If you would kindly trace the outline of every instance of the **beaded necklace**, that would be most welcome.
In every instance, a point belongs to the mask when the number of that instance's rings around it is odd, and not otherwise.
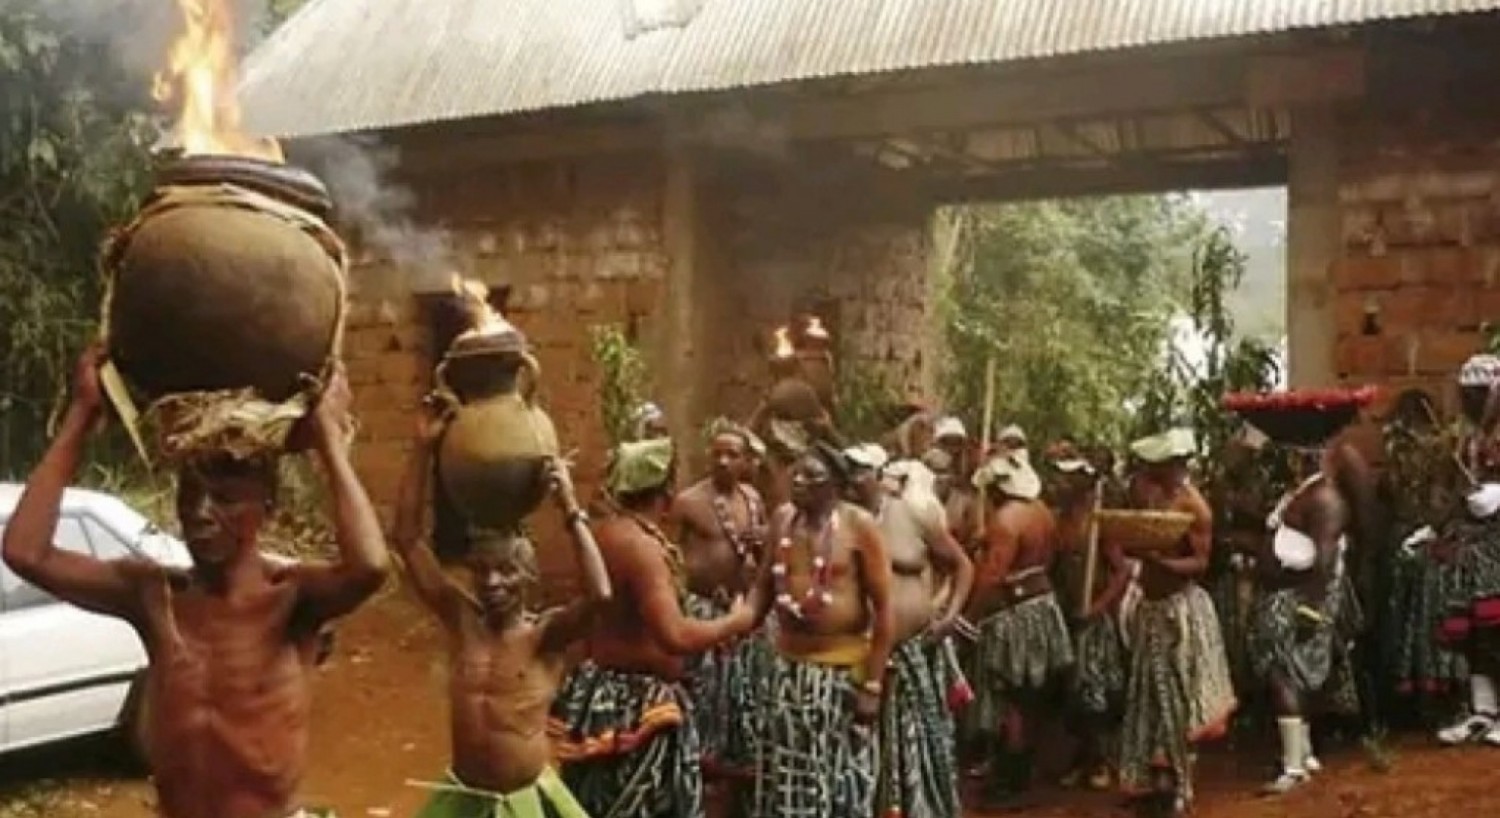
[[[813,553],[811,581],[801,600],[796,600],[790,592],[789,559],[796,542],[793,537],[783,536],[778,543],[772,567],[772,571],[776,592],[775,600],[779,608],[799,620],[806,620],[833,602],[832,593],[828,589],[831,577],[831,556],[835,539],[839,526],[839,515],[836,509],[818,532],[816,547]],[[800,509],[793,518],[790,528],[794,532],[803,525],[804,519]]]
[[[713,491],[712,508],[721,533],[728,541],[743,566],[750,567],[754,566],[764,538],[765,523],[763,506],[757,498],[737,486],[736,494],[745,499],[748,515],[748,530],[741,532],[734,519],[730,502],[731,497]]]

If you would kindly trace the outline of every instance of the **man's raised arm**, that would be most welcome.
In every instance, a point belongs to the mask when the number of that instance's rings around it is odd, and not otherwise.
[[[318,406],[309,418],[316,450],[325,469],[331,495],[334,530],[339,556],[338,562],[302,565],[296,569],[304,615],[316,624],[348,614],[375,593],[382,585],[389,567],[389,560],[384,537],[377,515],[349,460],[349,386],[340,365]]]
[[[446,421],[426,406],[417,430],[417,435],[400,488],[390,544],[398,554],[407,579],[422,603],[447,625],[454,624],[464,602],[463,597],[455,591],[431,549],[423,544],[422,524],[429,491],[429,476],[432,470],[434,450]]]
[[[103,409],[98,370],[104,359],[102,348],[96,345],[85,352],[77,365],[71,403],[54,440],[31,475],[5,530],[1,550],[5,563],[23,579],[61,599],[88,610],[134,621],[139,613],[136,581],[154,568],[143,560],[106,561],[56,548],[53,542],[64,492],[78,469],[88,436],[99,422]]]

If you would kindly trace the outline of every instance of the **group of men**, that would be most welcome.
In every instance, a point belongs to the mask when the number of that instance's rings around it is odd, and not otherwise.
[[[1061,716],[1078,742],[1076,778],[1120,787],[1174,813],[1192,806],[1195,745],[1224,733],[1237,704],[1215,606],[1200,584],[1213,546],[1213,514],[1188,474],[1198,446],[1191,431],[1176,428],[1130,445],[1130,468],[1117,475],[1112,456],[1058,443],[1034,464],[1024,433],[1011,426],[982,452],[956,418],[917,414],[880,444],[837,444],[814,432],[795,448],[768,446],[750,428],[721,419],[706,434],[707,476],[677,492],[678,453],[660,410],[643,411],[637,437],[613,450],[601,499],[588,513],[577,506],[564,468],[547,469],[572,537],[581,591],[568,605],[534,614],[529,607],[537,573],[532,542],[520,535],[475,538],[464,561],[469,583],[456,582],[422,540],[433,454],[445,420],[427,411],[421,417],[391,539],[410,587],[441,624],[449,643],[452,763],[421,817],[696,818],[714,802],[730,814],[770,818],[960,815],[960,759],[983,770],[987,803],[1020,807],[1033,779],[1039,727]],[[292,439],[315,455],[327,480],[339,558],[328,563],[271,561],[256,547],[261,527],[276,504],[277,460],[206,457],[182,466],[177,476],[178,517],[194,563],[182,572],[141,559],[106,562],[52,546],[60,504],[102,414],[97,348],[80,360],[69,410],[4,530],[3,557],[17,574],[73,604],[131,622],[151,655],[144,738],[162,813],[169,818],[281,818],[324,814],[296,803],[307,756],[311,672],[323,627],[374,595],[387,575],[386,537],[348,459],[349,389],[340,371]],[[1307,721],[1321,700],[1347,688],[1357,608],[1344,560],[1368,516],[1368,474],[1349,446],[1331,445],[1306,459],[1310,475],[1275,507],[1256,551],[1263,589],[1251,620],[1254,667],[1271,692],[1283,750],[1273,794],[1305,784],[1318,769]],[[1491,655],[1499,555],[1491,531],[1500,491],[1487,482],[1471,496],[1460,551],[1467,596],[1443,625],[1474,660],[1474,712],[1443,739],[1499,743]],[[1180,512],[1192,520],[1184,537],[1165,548],[1135,552],[1093,535],[1099,506]],[[1480,445],[1471,461],[1481,480],[1500,459]],[[763,485],[789,485],[788,502],[772,505],[764,499]],[[1446,539],[1429,531],[1410,543]]]

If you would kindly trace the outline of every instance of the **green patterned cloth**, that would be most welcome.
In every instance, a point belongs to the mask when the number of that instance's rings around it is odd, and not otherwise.
[[[653,489],[662,485],[670,476],[675,454],[671,438],[654,438],[620,444],[612,454],[607,475],[607,488],[613,495],[628,494]]]
[[[773,649],[765,630],[761,629],[741,640],[717,647],[696,657],[689,686],[693,699],[693,711],[705,758],[734,770],[753,771],[761,732],[759,722],[760,708],[751,705],[765,700],[767,679]],[[712,620],[727,615],[731,603],[727,600],[689,596],[686,606],[687,613],[695,619]]]
[[[700,744],[686,687],[648,675],[625,673],[585,662],[569,676],[553,705],[548,729],[561,764],[561,778],[592,818],[700,818],[703,814]]]
[[[1354,640],[1364,624],[1354,589],[1344,573],[1341,558],[1322,603],[1312,606],[1296,588],[1279,589],[1262,595],[1255,604],[1250,637],[1252,666],[1258,678],[1265,679],[1278,670],[1304,694],[1317,695],[1335,712],[1353,714],[1360,710],[1353,664]],[[1323,618],[1319,622],[1299,613],[1299,607],[1314,610]]]
[[[1121,738],[1119,771],[1123,788],[1136,793],[1153,790],[1155,770],[1166,768],[1173,773],[1177,797],[1192,802],[1191,744],[1222,736],[1237,705],[1217,617],[1211,598],[1200,586],[1193,585],[1165,599],[1140,599],[1131,618],[1131,663]]]
[[[504,795],[466,787],[450,770],[444,783],[433,787],[436,791],[415,818],[589,818],[588,814],[568,790],[555,771],[548,767],[531,786]]]
[[[953,719],[947,708],[946,693],[950,678],[938,653],[939,645],[919,635],[905,641],[894,650],[892,656],[894,690],[886,694],[894,697],[884,709],[883,733],[886,739],[882,760],[889,787],[885,799],[887,803],[877,804],[876,815],[885,815],[898,808],[903,818],[957,818],[961,813],[957,789],[958,774],[955,763],[955,731]]]
[[[876,751],[869,729],[855,723],[853,706],[854,676],[852,669],[792,659],[778,652],[772,655],[763,717],[764,733],[755,788],[753,818],[861,818],[872,814],[877,764]]]
[[[1118,626],[1112,617],[1102,616],[1093,620],[1080,623],[1074,633],[1074,652],[1076,661],[1072,686],[1073,703],[1083,712],[1092,715],[1102,715],[1117,711],[1122,703],[1126,686],[1127,658]]]
[[[996,612],[978,623],[977,654],[971,681],[976,697],[966,714],[975,732],[991,732],[997,730],[1007,708],[1007,699],[1028,691],[1038,691],[1060,678],[1073,666],[1075,658],[1071,638],[1064,617],[1053,593],[1047,592]]]

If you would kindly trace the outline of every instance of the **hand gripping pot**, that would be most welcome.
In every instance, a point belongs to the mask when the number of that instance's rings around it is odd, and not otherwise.
[[[106,242],[101,262],[109,287],[104,309],[104,332],[112,364],[136,397],[143,398],[162,429],[161,447],[183,453],[202,448],[263,450],[280,448],[296,419],[306,412],[339,351],[346,303],[346,259],[343,244],[325,222],[331,204],[325,188],[315,177],[297,168],[239,157],[196,156],[176,160],[159,170],[156,187],[134,220]]]
[[[545,468],[547,461],[558,456],[559,448],[552,420],[535,404],[534,395],[540,372],[536,359],[527,351],[524,337],[511,327],[499,332],[468,331],[454,341],[435,373],[439,397],[453,405],[453,412],[438,449],[438,470],[445,493],[474,528],[513,531],[545,498],[549,489]]]

